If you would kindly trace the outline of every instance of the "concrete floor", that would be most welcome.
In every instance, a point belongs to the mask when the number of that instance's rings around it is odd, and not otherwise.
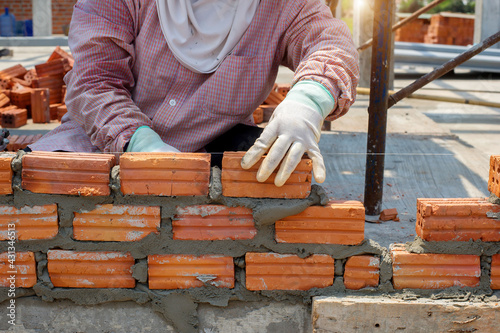
[[[420,197],[481,197],[488,196],[487,186],[490,154],[500,154],[500,109],[487,107],[408,99],[402,101],[389,110],[387,147],[386,152],[383,208],[397,208],[400,215],[400,222],[387,222],[379,224],[367,223],[365,236],[387,246],[395,242],[411,241],[415,236],[414,225],[416,214],[416,199]],[[347,115],[332,123],[332,131],[322,133],[320,145],[327,167],[327,181],[323,184],[332,198],[364,200],[366,136],[368,124],[367,106],[369,101],[367,96],[359,96]],[[500,74],[477,73],[459,71],[447,75],[425,87],[422,93],[471,98],[500,102]],[[20,63],[29,68],[46,60],[54,47],[11,48],[15,52],[13,57],[0,58],[0,69]],[[403,67],[396,69],[395,89],[402,88],[432,69]],[[45,132],[57,126],[57,121],[47,125],[33,124],[11,130],[12,134],[31,134]],[[290,82],[294,74],[283,67],[278,76],[278,82]]]

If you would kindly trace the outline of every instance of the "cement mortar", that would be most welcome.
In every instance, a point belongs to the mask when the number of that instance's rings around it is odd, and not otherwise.
[[[500,244],[479,242],[444,242],[435,244],[417,239],[406,247],[412,252],[456,253],[482,255],[482,275],[480,288],[451,288],[444,291],[425,290],[421,291],[394,291],[392,284],[392,265],[389,251],[372,240],[367,239],[357,246],[318,244],[296,244],[276,243],[274,236],[274,222],[284,217],[296,214],[313,205],[325,205],[329,198],[320,186],[313,185],[310,196],[305,199],[260,199],[223,197],[219,168],[212,168],[210,189],[208,197],[179,197],[131,196],[120,194],[119,166],[112,169],[110,184],[112,191],[111,196],[91,197],[39,194],[23,191],[21,187],[21,157],[26,153],[20,152],[12,162],[14,191],[14,195],[0,197],[0,204],[18,207],[53,204],[58,204],[59,234],[50,240],[21,241],[16,244],[16,251],[32,251],[36,254],[38,282],[32,289],[18,289],[17,298],[36,295],[45,301],[68,300],[80,305],[93,305],[102,303],[131,301],[141,304],[148,304],[180,332],[198,332],[198,322],[196,314],[198,304],[208,304],[225,308],[231,301],[258,302],[278,301],[293,304],[310,304],[313,296],[348,295],[369,295],[400,298],[429,297],[459,299],[469,299],[473,297],[491,297],[493,292],[488,288],[490,269],[487,257],[500,252]],[[81,251],[115,251],[128,252],[137,260],[132,269],[133,276],[138,282],[134,289],[97,289],[53,288],[47,269],[47,252],[50,248]],[[250,291],[245,288],[245,257],[246,252],[272,252],[286,254],[295,254],[302,258],[315,254],[327,254],[336,259],[335,279],[332,286],[325,288],[316,288],[306,291]],[[217,288],[207,284],[203,287],[183,290],[150,290],[147,286],[147,258],[148,254],[214,254],[234,257],[235,267],[235,285],[233,289]],[[129,242],[104,242],[76,241],[72,239],[72,224],[74,212],[89,211],[102,204],[157,206],[161,207],[161,223],[159,234],[151,234],[139,241]],[[242,206],[252,209],[258,234],[251,240],[194,241],[173,240],[171,222],[176,213],[176,208],[204,204],[217,204],[233,207]],[[343,283],[343,267],[346,258],[363,254],[372,254],[380,257],[380,288],[367,288],[357,291],[346,290]],[[6,289],[0,289],[0,301],[8,300]],[[8,245],[0,242],[0,251],[5,253]]]
[[[422,239],[417,236],[414,241],[406,244],[406,248],[409,252],[416,253],[427,253],[450,254],[457,254],[482,255],[491,256],[500,252],[500,242],[482,242],[481,240],[473,241],[472,240],[465,242],[452,241],[440,242],[430,242]]]
[[[500,198],[498,198],[495,194],[491,193],[489,198],[489,202],[495,204],[499,204],[500,206]]]

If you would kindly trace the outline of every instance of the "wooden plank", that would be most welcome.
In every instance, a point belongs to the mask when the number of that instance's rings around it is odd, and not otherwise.
[[[414,333],[441,332],[493,332],[498,331],[498,314],[500,310],[500,304],[496,302],[461,302],[449,300],[432,300],[428,299],[412,300],[389,299],[389,298],[343,297],[317,297],[313,299],[312,319],[314,333],[339,332],[347,333],[352,332],[410,332]]]

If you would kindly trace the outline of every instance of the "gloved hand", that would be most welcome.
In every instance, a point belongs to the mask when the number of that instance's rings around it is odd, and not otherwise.
[[[257,181],[265,182],[281,162],[281,166],[275,179],[275,185],[279,187],[285,184],[289,177],[301,160],[305,152],[313,162],[313,171],[315,179],[319,184],[325,181],[326,173],[323,159],[318,146],[324,117],[332,110],[335,103],[330,93],[320,83],[307,81],[297,83],[290,91],[285,99],[275,110],[268,124],[261,135],[254,144],[242,158],[241,165],[244,169],[249,169],[267,152],[268,152],[257,173]]]
[[[126,150],[128,152],[181,152],[173,147],[163,142],[160,136],[148,126],[141,126],[136,130],[131,139]]]

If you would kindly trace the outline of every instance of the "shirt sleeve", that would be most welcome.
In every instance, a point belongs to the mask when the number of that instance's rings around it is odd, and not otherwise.
[[[342,21],[333,17],[329,8],[317,0],[304,0],[302,1],[294,1],[295,10],[289,10],[296,16],[292,19],[283,39],[285,54],[282,64],[295,71],[292,85],[303,80],[312,80],[322,84],[332,95],[335,100],[335,105],[326,120],[333,120],[345,114],[354,102],[356,95],[356,89],[359,79],[359,60],[358,53],[352,40],[351,34],[346,24]]]
[[[151,121],[137,106],[132,99],[132,91],[135,81],[132,69],[135,59],[134,43],[137,27],[138,10],[135,0],[118,0],[114,1],[90,0],[79,0],[74,8],[69,37],[69,45],[75,60],[74,67],[65,78],[67,89],[66,103],[70,117],[81,125],[94,145],[104,152],[122,152],[125,145],[137,128],[144,125],[151,126]]]

